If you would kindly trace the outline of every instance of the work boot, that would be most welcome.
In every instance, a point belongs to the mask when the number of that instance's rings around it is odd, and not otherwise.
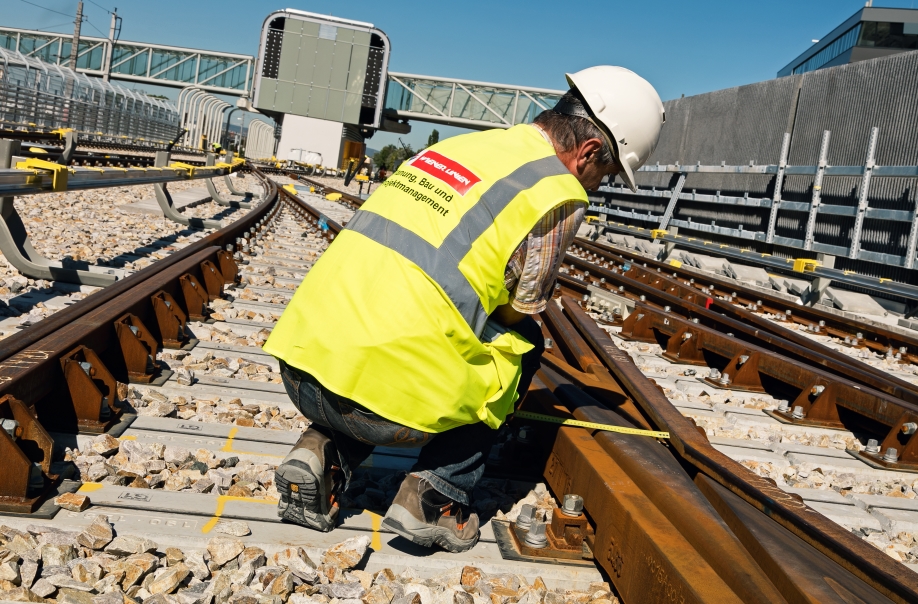
[[[398,492],[381,525],[409,540],[422,546],[431,547],[436,544],[448,551],[456,553],[468,550],[477,543],[479,536],[479,522],[477,514],[468,512],[467,507],[437,492],[428,481],[413,474],[408,474],[402,483]]]
[[[278,516],[287,521],[327,533],[334,528],[339,511],[337,497],[345,480],[336,449],[331,439],[311,428],[303,433],[291,451],[277,468],[275,474],[275,483],[280,496],[278,507]]]

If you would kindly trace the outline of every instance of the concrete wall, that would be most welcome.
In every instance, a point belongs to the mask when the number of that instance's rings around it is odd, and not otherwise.
[[[289,160],[291,149],[300,149],[320,153],[322,157],[322,166],[337,168],[340,161],[343,125],[342,123],[295,115],[287,114],[284,118],[281,138],[276,157],[280,160]]]

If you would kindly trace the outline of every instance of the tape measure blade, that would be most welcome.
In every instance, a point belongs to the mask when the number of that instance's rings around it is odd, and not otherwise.
[[[522,419],[529,419],[569,426],[573,426],[606,431],[633,435],[648,436],[656,438],[669,438],[669,433],[667,432],[646,430],[609,425],[564,418],[523,411],[519,411],[516,416]]]

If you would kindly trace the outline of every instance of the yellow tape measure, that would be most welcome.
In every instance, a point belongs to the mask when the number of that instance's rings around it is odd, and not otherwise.
[[[620,433],[669,439],[670,435],[668,432],[645,430],[574,420],[524,411],[518,411],[514,414],[517,418],[541,421],[569,426],[574,426]]]

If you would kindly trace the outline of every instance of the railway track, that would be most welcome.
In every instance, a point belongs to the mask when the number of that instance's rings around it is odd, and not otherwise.
[[[201,590],[222,603],[234,597],[220,581],[263,556],[242,579],[244,597],[296,600],[295,593],[343,597],[348,589],[314,587],[297,561],[273,553],[303,547],[329,585],[361,585],[362,577],[333,572],[328,550],[343,540],[367,571],[416,569],[411,585],[435,602],[445,583],[433,576],[451,567],[476,566],[489,583],[455,574],[463,592],[495,601],[598,602],[602,600],[712,602],[909,602],[918,597],[918,575],[869,543],[866,538],[787,485],[757,474],[751,462],[724,452],[713,405],[685,410],[710,394],[678,398],[676,372],[707,392],[746,396],[752,373],[800,373],[799,380],[824,380],[841,409],[855,393],[884,409],[909,409],[907,382],[882,389],[881,376],[839,356],[818,364],[819,349],[768,331],[770,342],[724,335],[725,321],[744,322],[641,281],[636,272],[612,273],[614,259],[569,256],[556,301],[541,317],[549,348],[523,409],[590,422],[670,432],[668,440],[516,419],[507,427],[477,498],[492,521],[483,528],[481,544],[462,557],[439,552],[422,559],[398,537],[380,530],[380,515],[413,459],[411,451],[378,449],[345,499],[344,525],[327,535],[279,523],[272,472],[306,424],[286,397],[275,361],[259,349],[297,285],[362,200],[344,193],[334,202],[320,195],[335,190],[293,174],[294,189],[257,171],[267,190],[265,201],[236,222],[0,342],[0,415],[18,423],[0,434],[0,456],[11,461],[0,472],[0,540],[12,544],[17,530],[49,545],[49,534],[85,535],[102,515],[117,534],[153,540],[165,564],[124,588],[128,596],[147,601],[171,575],[167,547],[182,548],[188,572],[162,592],[193,599]],[[727,402],[729,410],[793,434],[842,434],[853,447],[857,437],[846,430],[795,424],[793,415],[782,424],[776,396],[800,387],[769,377],[755,394],[773,414]],[[549,534],[550,547],[532,550],[512,534],[527,534],[517,521],[533,512],[513,503],[527,492],[534,468],[558,499],[576,492],[585,508],[552,509],[549,496],[537,489],[524,500],[552,518],[533,517],[529,532]],[[688,355],[657,359],[652,347],[676,337],[675,326],[709,344],[687,363]],[[740,361],[747,371],[724,384],[706,373]],[[73,599],[75,586],[59,581],[45,597]],[[217,536],[244,548],[224,561]],[[275,574],[292,572],[290,588],[275,588]],[[54,500],[69,490],[70,509],[56,509]],[[788,361],[775,352],[789,343],[798,346]],[[31,585],[57,577],[38,573]],[[611,275],[628,280],[624,293]],[[370,594],[380,576],[361,587]],[[813,421],[817,399],[804,416]],[[640,315],[664,318],[650,325]],[[607,304],[619,302],[618,318]]]

